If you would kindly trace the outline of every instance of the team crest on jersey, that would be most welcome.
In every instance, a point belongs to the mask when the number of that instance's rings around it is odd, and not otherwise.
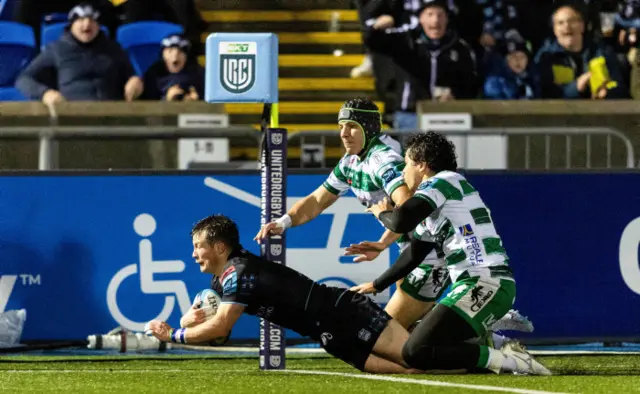
[[[457,62],[459,57],[457,51],[453,50],[450,53],[450,57],[453,62]]]
[[[375,153],[377,154],[372,155],[372,160],[374,163],[374,164],[378,165],[382,164],[382,160],[379,154]]]

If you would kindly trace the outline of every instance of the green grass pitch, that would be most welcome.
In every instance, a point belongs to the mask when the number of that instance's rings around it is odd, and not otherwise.
[[[259,371],[256,358],[164,355],[160,357],[138,356],[67,356],[63,357],[23,356],[0,357],[0,391],[10,393],[34,392],[131,393],[256,393],[415,393],[506,392],[534,393],[532,391],[561,393],[628,393],[640,391],[640,355],[536,357],[554,372],[554,377],[540,377],[486,374],[482,375],[383,375],[381,380],[362,379],[367,376],[378,379],[379,375],[366,375],[333,358],[291,358],[287,360],[288,373]],[[294,370],[329,373],[334,375],[298,373]]]

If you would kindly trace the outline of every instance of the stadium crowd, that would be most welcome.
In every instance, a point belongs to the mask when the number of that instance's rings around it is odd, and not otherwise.
[[[640,0],[572,0],[356,0],[363,31],[363,38],[368,54],[363,63],[351,71],[354,78],[373,74],[376,78],[376,89],[379,96],[384,97],[387,108],[394,112],[394,129],[417,129],[416,102],[423,100],[445,101],[459,99],[525,100],[538,99],[630,99],[638,96],[637,86],[639,61],[637,30],[640,26]]]
[[[364,63],[351,71],[352,78],[374,74],[378,99],[385,101],[387,114],[393,114],[394,129],[417,129],[416,103],[421,100],[446,101],[460,99],[526,100],[537,99],[630,99],[640,95],[637,85],[639,64],[637,30],[640,26],[640,0],[355,0],[360,16],[366,53]],[[37,48],[43,49],[15,78],[15,86],[21,95],[28,99],[53,103],[63,100],[198,100],[204,96],[204,71],[196,59],[203,51],[200,35],[206,27],[193,0],[90,0],[77,5],[76,0],[50,2],[38,0],[14,0],[13,20],[34,29]],[[155,62],[144,65],[135,63],[116,37],[120,26],[144,20],[164,20],[182,26],[180,34],[172,33],[160,39],[162,48]],[[64,12],[64,31],[53,42],[46,42],[40,32],[44,17]]]
[[[32,27],[35,36],[36,48],[42,49],[24,68],[15,80],[15,87],[24,98],[41,101],[50,104],[66,100],[96,101],[101,100],[198,100],[204,97],[204,69],[197,63],[197,56],[202,53],[200,35],[204,29],[204,24],[193,0],[182,1],[156,0],[96,0],[77,3],[78,0],[52,2],[36,0],[18,0],[14,5],[13,13],[14,21]],[[120,41],[116,39],[119,26],[141,21],[163,21],[171,23],[175,31],[159,39],[155,46],[160,49],[147,64],[138,61],[124,50]],[[45,40],[43,26],[49,22],[64,26],[55,39]],[[46,21],[48,17],[59,18],[53,21]]]

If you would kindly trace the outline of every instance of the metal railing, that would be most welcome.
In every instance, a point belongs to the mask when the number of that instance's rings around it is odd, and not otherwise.
[[[152,139],[208,138],[215,137],[248,137],[255,138],[257,147],[260,147],[261,136],[260,132],[248,126],[204,129],[182,129],[176,126],[57,126],[53,121],[50,126],[40,127],[0,127],[0,139],[26,140],[39,138],[39,170],[51,170],[57,168],[57,140],[98,140],[121,139],[145,140]],[[625,168],[635,168],[635,152],[631,140],[621,132],[612,128],[558,127],[560,128],[475,128],[469,131],[442,131],[445,135],[470,137],[487,136],[525,136],[524,165],[526,169],[531,168],[531,136],[545,137],[545,169],[551,169],[551,136],[564,136],[566,141],[565,158],[567,170],[572,168],[572,143],[574,139],[584,138],[586,142],[586,151],[585,168],[592,169],[592,148],[591,137],[596,136],[606,136],[606,168],[612,168],[612,139],[616,138],[624,144],[626,155]],[[303,146],[307,137],[319,137],[322,144],[326,146],[326,137],[338,137],[335,129],[325,131],[309,131],[291,132],[290,141],[298,139]],[[414,131],[385,130],[385,133],[402,140]],[[457,155],[468,163],[469,151],[465,142]],[[326,167],[326,160],[323,156],[322,167]],[[305,166],[301,160],[301,167]]]
[[[126,139],[135,140],[166,139],[228,137],[251,137],[255,138],[259,147],[261,137],[260,132],[248,126],[242,127],[234,127],[199,129],[182,129],[176,126],[64,126],[51,126],[47,127],[0,127],[0,139],[27,140],[39,139],[39,151],[38,170],[52,170],[57,169],[57,141],[66,140],[101,140]]]
[[[439,131],[440,133],[450,136],[474,137],[483,136],[521,136],[525,137],[524,160],[525,169],[531,169],[531,136],[544,137],[545,151],[544,155],[545,169],[551,169],[551,136],[565,136],[565,165],[567,169],[573,168],[572,163],[573,144],[574,139],[585,138],[586,149],[585,168],[592,169],[593,148],[591,138],[595,136],[606,136],[606,168],[612,168],[612,138],[616,138],[624,144],[626,155],[625,168],[635,168],[635,156],[634,147],[631,141],[625,134],[618,130],[606,127],[550,127],[544,128],[538,127],[534,128],[522,127],[505,127],[503,128],[475,128],[464,131],[453,130]],[[326,137],[337,137],[337,130],[303,131],[291,133],[290,140],[299,139],[301,146],[305,144],[306,136],[319,137],[322,144],[326,146]],[[407,130],[399,131],[391,129],[383,132],[403,142],[411,134],[425,130]],[[468,140],[466,138],[458,157],[464,159],[465,164],[469,162]],[[322,165],[324,168],[326,161],[323,157]]]

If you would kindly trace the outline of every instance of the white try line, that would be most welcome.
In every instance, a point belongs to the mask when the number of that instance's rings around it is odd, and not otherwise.
[[[357,374],[317,371],[304,370],[274,370],[271,372],[282,372],[299,374],[318,375],[324,375],[346,377],[360,379],[373,380],[412,384],[430,386],[435,386],[455,388],[462,388],[472,390],[508,392],[522,394],[566,394],[564,393],[543,391],[503,387],[482,385],[478,385],[454,383],[419,379],[413,379],[396,377],[362,374]]]
[[[119,373],[127,374],[132,373],[182,373],[188,372],[201,373],[203,369],[129,369],[125,370],[101,369],[26,369],[4,370],[0,369],[0,374],[5,373],[28,374],[39,373]],[[239,373],[241,372],[246,373],[248,369],[237,369],[235,370],[221,370],[220,373]]]

